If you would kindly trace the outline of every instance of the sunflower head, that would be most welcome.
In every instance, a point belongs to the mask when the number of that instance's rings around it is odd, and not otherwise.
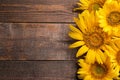
[[[100,9],[97,13],[97,14],[99,18],[100,27],[102,27],[105,32],[111,33],[112,31],[116,31],[117,33],[117,31],[120,27],[120,3],[116,2],[118,1],[112,0],[107,0],[103,7],[103,8]]]
[[[100,28],[98,23],[98,19],[94,13],[95,12],[90,12],[87,10],[86,10],[81,14],[80,13],[79,18],[76,18],[74,19],[78,27],[78,28],[71,26],[70,27],[71,30],[69,34],[70,37],[77,40],[77,42],[76,42],[71,45],[70,44],[70,48],[73,48],[80,47],[80,48],[77,53],[76,56],[77,57],[78,57],[86,53],[87,53],[86,56],[86,61],[90,63],[94,63],[96,59],[98,62],[99,63],[104,63],[102,62],[106,59],[106,55],[103,52],[105,45],[109,44],[110,39],[111,41],[111,36],[110,36],[105,32],[104,32],[102,28]]]
[[[80,0],[80,4],[79,2],[78,5],[80,7],[74,9],[77,10],[89,10],[90,12],[93,11],[99,10],[100,7],[101,9],[104,4],[106,0]]]
[[[99,49],[101,47],[110,40],[110,36],[105,32],[104,32],[102,28],[99,27],[98,19],[96,15],[95,16],[94,12],[90,12],[87,10],[85,11],[81,14],[79,15],[79,19],[75,19],[76,24],[78,24],[78,26],[82,33],[83,40],[88,48],[92,49],[96,50],[94,49]]]
[[[89,64],[87,63],[82,59],[79,60],[79,64],[81,68],[79,69],[77,73],[78,73],[78,78],[82,78],[86,80],[110,80],[114,78],[117,78],[118,74],[119,76],[119,72],[118,68],[114,67],[111,66],[113,66],[111,62],[110,63],[110,59],[107,58],[105,62],[102,64],[100,64],[96,62],[92,64]]]

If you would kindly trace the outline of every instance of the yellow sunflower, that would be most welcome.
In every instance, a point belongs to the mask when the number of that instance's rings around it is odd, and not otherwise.
[[[103,7],[104,8],[101,8],[98,12],[97,10],[97,14],[99,18],[100,27],[102,27],[104,31],[109,33],[109,34],[113,31],[117,32],[120,27],[120,3],[116,2],[118,1],[112,0],[107,0]]]
[[[104,49],[109,48],[111,47],[108,45],[111,40],[112,39],[110,35],[109,35],[100,28],[95,15],[94,16],[94,12],[91,13],[87,10],[85,11],[81,14],[80,13],[79,18],[76,18],[74,19],[76,23],[79,28],[79,29],[71,25],[70,24],[70,29],[71,31],[69,32],[69,36],[74,39],[78,40],[78,41],[70,45],[69,47],[72,48],[80,47],[80,48],[77,53],[76,56],[77,57],[78,57],[86,53],[87,53],[86,56],[86,58],[87,62],[92,63],[96,62],[94,61],[97,60],[97,62],[102,64],[105,59],[106,59],[106,55],[103,52]]]
[[[112,51],[112,49],[110,50],[108,49],[107,53],[111,58],[111,62],[115,65],[113,66],[117,66],[119,69],[120,71],[120,39],[118,39],[114,40],[114,41],[111,45],[113,49]]]
[[[115,67],[114,68],[112,63],[111,63],[109,58],[107,58],[105,62],[102,64],[100,64],[96,62],[92,64],[89,64],[83,59],[78,60],[79,63],[78,63],[81,68],[79,68],[77,74],[78,74],[78,78],[80,79],[89,80],[111,80],[115,79],[116,80],[118,77],[119,73],[119,69]]]
[[[78,4],[79,7],[74,9],[77,10],[89,10],[90,12],[94,10],[94,11],[99,10],[100,7],[101,9],[104,4],[106,0],[80,0],[80,2]]]

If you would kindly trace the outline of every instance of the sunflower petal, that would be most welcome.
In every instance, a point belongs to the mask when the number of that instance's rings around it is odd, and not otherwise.
[[[83,67],[87,65],[86,64],[84,60],[85,59],[80,59],[78,60],[79,66]]]
[[[83,41],[78,41],[74,43],[69,46],[69,48],[74,48],[79,47],[85,44],[85,42]]]
[[[85,26],[82,18],[79,20],[78,18],[74,18],[74,20],[79,28],[84,34],[85,32],[85,27],[84,29]]]
[[[90,63],[94,63],[95,61],[95,53],[96,55],[95,51],[94,51],[90,49],[89,49],[87,54],[86,57],[86,62]]]
[[[115,42],[115,44],[120,50],[120,39],[115,39],[114,44]]]
[[[99,54],[97,52],[96,55],[96,59],[99,64],[103,64],[103,62]]]
[[[78,51],[76,55],[76,57],[78,57],[84,54],[88,51],[89,48],[85,45],[81,47]]]
[[[101,60],[105,62],[106,61],[106,57],[105,52],[104,54],[101,50],[97,50],[97,53],[100,55],[101,59]]]
[[[83,79],[86,80],[92,80],[91,76],[89,75],[88,75]]]
[[[109,51],[115,52],[114,51],[114,49],[109,45],[105,45],[106,49]]]
[[[69,32],[68,35],[72,38],[78,40],[83,40],[83,36],[81,34],[74,32]]]
[[[69,26],[69,27],[71,31],[80,33],[81,34],[82,34],[81,31],[72,25]]]

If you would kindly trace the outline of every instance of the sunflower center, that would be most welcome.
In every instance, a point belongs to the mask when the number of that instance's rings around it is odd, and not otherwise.
[[[93,5],[93,9],[96,11],[97,10],[99,10],[100,6],[100,5],[96,3],[96,4]]]
[[[93,11],[100,10],[98,9],[102,6],[98,3],[93,3],[89,6],[88,10],[89,8],[89,11],[95,10]]]
[[[118,51],[116,57],[116,59],[119,65],[120,65],[120,51]]]
[[[96,32],[91,33],[93,34],[86,35],[84,36],[84,40],[86,44],[89,48],[98,48],[103,44],[103,40],[104,40],[102,36],[98,33]]]
[[[107,72],[107,67],[103,64],[98,64],[96,63],[92,65],[91,68],[92,72],[91,73],[94,77],[99,78],[105,77],[104,76]]]
[[[108,15],[108,16],[107,20],[110,25],[116,25],[120,24],[120,12],[114,11],[112,12]]]

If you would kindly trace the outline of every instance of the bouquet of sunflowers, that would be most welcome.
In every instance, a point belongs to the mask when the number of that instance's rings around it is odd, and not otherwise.
[[[74,18],[74,20],[76,24],[76,26],[71,25],[69,26],[70,28],[69,36],[74,39],[76,40],[76,42],[70,45],[69,48],[79,48],[76,54],[76,56],[78,60],[78,65],[80,66],[77,72],[78,76],[79,79],[90,80],[120,80],[119,76],[120,66],[120,0],[80,0],[80,2],[78,4],[79,8],[75,8],[75,10],[83,10],[81,11],[83,12],[78,14],[78,18]]]

